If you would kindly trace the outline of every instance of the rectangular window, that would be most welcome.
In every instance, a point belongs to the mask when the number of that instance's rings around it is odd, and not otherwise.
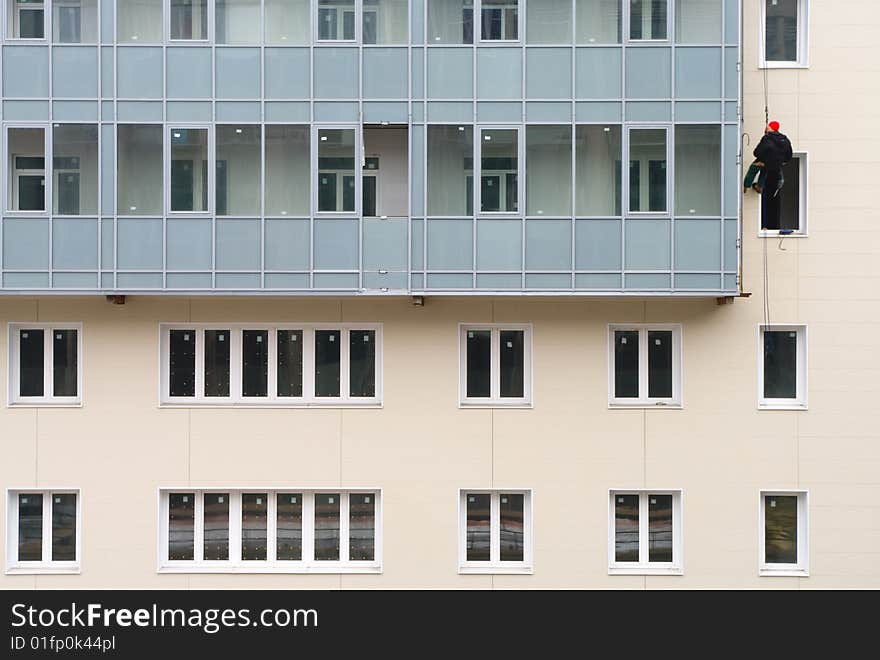
[[[576,14],[576,44],[613,44],[621,42],[622,10],[621,6],[622,0],[576,0],[575,10]]]
[[[759,223],[762,235],[806,235],[807,229],[808,158],[806,153],[794,153],[792,159],[782,167],[784,185],[778,192],[780,210],[779,217],[779,226],[772,226],[772,221],[765,220],[762,205],[758,203]]]
[[[117,25],[117,41],[121,43],[161,43],[163,39],[163,5],[166,0],[136,0],[138,1],[120,2],[116,3]]]
[[[117,128],[117,211],[119,215],[161,215],[163,207],[163,146],[162,141],[163,129],[162,125],[128,125],[120,124]]]
[[[609,405],[613,407],[624,406],[650,407],[657,406],[681,406],[681,325],[655,325],[609,326]]]
[[[460,573],[532,573],[532,523],[531,490],[460,490]]]
[[[486,41],[515,41],[519,39],[519,23],[518,0],[481,0],[481,40]]]
[[[629,134],[629,156],[630,160],[629,193],[629,211],[645,213],[667,213],[667,130],[663,128],[652,128],[650,129],[630,129]]]
[[[282,572],[381,573],[380,492],[375,490],[343,491],[304,491],[299,489],[196,491],[184,489],[160,491],[160,570],[166,572]]]
[[[553,215],[570,216],[572,205],[572,133],[571,126],[527,126],[526,133],[526,210],[528,215]]]
[[[461,125],[455,126],[445,126],[429,125],[427,139],[427,204],[428,214],[432,216],[461,216],[473,214],[473,193],[472,189],[474,149],[473,140],[474,132],[472,126]]]
[[[318,166],[317,177],[318,211],[333,213],[352,213],[356,210],[355,205],[357,189],[355,162],[356,156],[355,129],[318,129]]]
[[[53,130],[53,213],[57,215],[73,215],[94,214],[98,213],[98,126],[93,124],[55,124]]]
[[[362,43],[367,44],[406,44],[408,37],[408,0],[363,0],[362,33]]]
[[[526,36],[528,44],[572,44],[572,11],[573,5],[571,0],[545,0],[541,2],[531,2],[526,5]]]
[[[9,490],[7,497],[7,573],[79,573],[80,539],[80,522],[79,493],[75,490]]]
[[[777,325],[763,326],[759,327],[760,346],[759,351],[759,408],[770,409],[805,409],[807,405],[807,382],[806,325]]]
[[[44,324],[14,323],[9,325],[9,405],[79,405],[81,401],[81,388],[82,370],[80,362],[81,346],[81,324]]]
[[[170,40],[208,40],[208,0],[170,0]]]
[[[45,35],[45,0],[7,0],[8,5],[7,24],[7,39],[43,39]]]
[[[306,45],[310,42],[309,34],[310,14],[310,0],[264,0],[265,41],[269,44]]]
[[[9,211],[22,211],[45,212],[46,208],[45,128],[32,127],[9,127],[7,135],[8,190],[7,203]]]
[[[759,576],[808,576],[808,495],[806,491],[761,491],[760,496],[759,518],[760,522],[760,549]]]
[[[721,126],[680,125],[675,128],[675,212],[678,217],[721,216]]]
[[[53,43],[97,43],[97,35],[98,4],[97,0],[54,0],[52,21]]]
[[[427,33],[428,44],[472,44],[474,39],[474,0],[428,0]]]
[[[161,329],[162,361],[162,386],[161,403],[186,405],[272,405],[281,407],[352,405],[377,405],[381,403],[381,327],[373,324],[320,327],[303,325],[291,327],[267,326],[257,327],[237,325],[221,327],[162,324]]]
[[[629,7],[629,38],[633,41],[651,40],[658,41],[664,41],[668,39],[668,0],[630,0]]]
[[[355,0],[318,0],[317,13],[317,41],[355,41]]]
[[[265,212],[267,216],[308,216],[310,212],[311,169],[310,162],[310,134],[308,126],[285,125],[267,125],[265,129],[266,133],[265,154]]]
[[[808,63],[808,22],[809,0],[765,0],[761,3],[762,37],[762,54],[760,65],[766,67],[806,67]]]
[[[261,211],[260,189],[261,185],[261,158],[262,127],[250,125],[239,126],[217,125],[216,130],[216,215],[259,216]]]
[[[581,125],[575,128],[575,139],[576,213],[580,216],[619,216],[621,212],[621,156],[621,126]]]
[[[208,128],[173,128],[169,129],[170,141],[170,203],[169,208],[171,212],[208,212],[209,191],[211,184],[208,166],[209,161]]]
[[[610,491],[609,534],[609,574],[682,574],[682,511],[680,491],[662,491],[639,490],[635,491]]]
[[[398,126],[364,126],[363,131],[362,187],[362,216],[407,218],[409,211],[409,128]]]
[[[481,129],[480,134],[480,208],[482,213],[517,213],[519,208],[518,129]]]
[[[260,44],[260,26],[261,0],[215,0],[215,43],[220,44]]]
[[[527,406],[531,404],[531,383],[532,373],[531,358],[532,346],[530,326],[497,325],[493,326],[460,326],[460,371],[461,375],[460,390],[460,406]]]
[[[676,0],[675,18],[676,28],[676,42],[683,44],[716,44],[722,42],[722,23],[723,3],[716,0]]]

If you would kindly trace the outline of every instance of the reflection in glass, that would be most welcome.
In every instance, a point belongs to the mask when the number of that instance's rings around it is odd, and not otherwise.
[[[443,126],[429,125],[427,141],[427,202],[428,214],[434,216],[453,216],[472,215],[473,203],[473,126]]]
[[[204,560],[229,560],[229,493],[204,493],[204,513],[203,517],[204,527]]]
[[[281,560],[289,560],[298,561],[302,559],[302,493],[279,493],[276,497],[276,559]]]
[[[318,152],[318,212],[355,212],[355,152],[354,129],[320,129],[319,133]]]
[[[630,40],[667,40],[667,8],[668,0],[630,0]]]
[[[266,397],[268,393],[268,365],[269,343],[267,330],[242,330],[242,395],[248,397]]]
[[[310,159],[309,130],[308,126],[266,125],[265,164],[265,211],[267,216],[275,215],[283,216],[308,215],[310,206]]]
[[[23,493],[18,495],[18,561],[42,561],[42,531],[43,493]]]
[[[362,40],[363,44],[405,44],[407,40],[408,0],[363,0]]]
[[[161,43],[163,39],[163,0],[138,0],[116,3],[117,25],[117,41],[124,43]]]
[[[576,187],[576,213],[581,216],[597,216],[620,215],[622,190],[621,183],[621,126],[582,125],[576,127]]]
[[[763,332],[764,344],[763,349],[764,389],[763,398],[792,399],[797,398],[797,332],[793,330],[776,331],[766,330]]]
[[[216,169],[215,190],[216,204],[215,211],[217,215],[247,215],[256,216],[260,214],[261,126],[216,126]]]
[[[315,330],[315,397],[340,397],[340,370],[341,332],[337,330]]]
[[[350,393],[352,397],[375,397],[375,346],[376,336],[374,330],[351,330],[349,343],[350,377]]]
[[[472,44],[474,35],[473,24],[473,0],[428,0],[427,15],[427,37],[428,43],[445,44]]]
[[[208,36],[208,0],[170,0],[170,39],[175,40],[206,40]]]
[[[230,384],[230,330],[204,330],[205,348],[205,397],[228,397]]]
[[[490,561],[490,507],[491,498],[489,494],[466,494],[466,561]]]
[[[712,44],[721,42],[722,15],[723,3],[716,0],[676,0],[675,18],[676,28],[676,42],[687,44]]]
[[[621,0],[576,0],[576,44],[610,44],[621,43]]]
[[[527,2],[526,7],[526,35],[529,44],[570,44],[572,32],[572,0],[543,0],[539,2]]]
[[[788,564],[797,564],[797,496],[766,495],[764,499],[765,535],[765,563]]]
[[[648,331],[648,397],[653,398],[671,398],[673,389],[673,360],[672,331]]]
[[[524,332],[520,330],[500,330],[500,397],[520,398],[524,397]]]
[[[466,340],[466,378],[466,397],[488,397],[492,394],[490,390],[491,376],[491,330],[468,330]]]
[[[517,181],[518,145],[518,131],[509,129],[501,130],[481,130],[481,212],[516,212],[518,208],[518,185]]]
[[[204,212],[208,210],[208,191],[209,187],[208,164],[208,129],[178,128],[170,128],[171,140],[171,211],[180,212]]]
[[[76,561],[76,494],[52,494],[51,498],[52,502],[52,561]]]
[[[675,132],[675,206],[677,215],[702,215],[721,216],[721,126],[677,126]]]
[[[76,215],[97,213],[98,205],[98,128],[96,124],[55,124],[53,130],[53,213],[60,215]]]
[[[19,335],[19,397],[32,397],[44,395],[44,329],[21,329]]]
[[[371,493],[351,493],[349,497],[350,518],[349,537],[349,557],[351,561],[364,560],[371,561],[375,559],[375,495]]]
[[[182,396],[195,397],[195,330],[186,330],[170,330],[169,335],[169,395],[173,397]]]
[[[648,517],[649,521],[648,538],[648,544],[649,562],[673,562],[673,530],[672,495],[648,495]]]
[[[242,537],[241,554],[243,560],[267,560],[268,497],[266,493],[243,493],[241,497],[242,521]]]
[[[77,349],[77,330],[73,329],[53,330],[53,395],[57,397],[77,397],[77,376],[78,372],[77,365],[78,360]]]
[[[503,494],[499,495],[500,509],[500,561],[524,561],[524,496],[520,494]]]
[[[351,41],[355,39],[355,5],[354,0],[319,0],[317,12],[318,28],[318,40],[341,41]]]
[[[302,397],[303,365],[303,330],[277,330],[278,365],[277,370],[277,393],[279,397]]]
[[[572,193],[572,161],[571,157],[572,141],[571,126],[528,126],[526,132],[526,191],[527,215],[571,215]]]
[[[637,129],[630,131],[630,203],[629,210],[633,212],[666,212],[666,131],[662,129]]]
[[[639,562],[639,495],[615,495],[615,562]]]
[[[315,560],[338,561],[340,557],[340,493],[317,493],[315,497],[315,546],[314,550]]]
[[[765,0],[766,24],[766,30],[765,37],[766,49],[765,60],[770,61],[796,62],[798,58],[798,0]]]
[[[161,125],[126,125],[120,124],[117,128],[117,211],[119,215],[161,215],[164,207],[163,196],[163,156],[162,133],[163,129]],[[131,3],[120,3],[120,8]]]
[[[482,40],[518,40],[518,0],[481,0],[482,16]]]
[[[194,541],[195,495],[191,493],[170,493],[169,498],[169,521],[168,554],[169,560],[194,560]]]
[[[638,398],[639,394],[639,331],[621,331],[614,331],[614,369],[615,385],[614,394],[615,398]]]
[[[7,160],[11,189],[7,194],[7,208],[16,211],[46,211],[46,192],[45,133],[44,128],[9,128],[8,130],[7,151]]]

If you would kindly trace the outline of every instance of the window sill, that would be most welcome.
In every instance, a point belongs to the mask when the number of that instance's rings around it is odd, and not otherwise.
[[[682,567],[608,567],[608,575],[624,575],[669,576],[682,576],[684,573]]]
[[[810,64],[797,62],[760,62],[757,69],[808,69]]]
[[[161,409],[379,409],[383,408],[383,402],[359,403],[346,402],[334,403],[320,403],[316,402],[296,404],[290,403],[252,403],[248,402],[242,403],[191,403],[162,402],[157,406]]]
[[[521,402],[511,403],[492,401],[479,402],[459,401],[459,409],[521,409],[525,410],[534,408],[534,404],[531,402]]]
[[[33,402],[11,402],[7,403],[7,408],[83,408],[83,402],[63,402],[41,401],[35,401]]]
[[[782,234],[777,230],[760,230],[756,235],[760,238],[807,238],[808,234],[805,232],[795,232],[786,234]]]
[[[159,566],[157,570],[158,574],[381,574],[383,570],[381,565],[372,565],[360,566],[350,565],[318,566],[314,565],[302,566],[250,566],[237,564],[228,566],[217,565],[207,566]]]
[[[759,570],[759,577],[809,577],[809,573],[808,569],[779,569],[763,568]]]
[[[492,565],[488,566],[459,566],[459,574],[464,575],[532,575],[534,571],[531,566],[513,566]]]
[[[5,572],[8,575],[37,575],[41,574],[52,575],[69,575],[80,574],[80,566],[74,566],[57,567],[43,564],[45,565],[33,566],[34,567],[15,566],[7,568]]]
[[[664,403],[660,404],[643,402],[639,403],[623,403],[609,402],[608,407],[609,410],[631,409],[648,410],[661,410],[665,409],[678,410],[683,410],[683,404],[679,403]]]
[[[804,411],[808,410],[808,405],[805,403],[796,403],[770,404],[758,403],[758,410],[765,411]]]

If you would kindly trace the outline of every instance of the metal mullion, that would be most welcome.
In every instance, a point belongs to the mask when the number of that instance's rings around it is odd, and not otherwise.
[[[500,561],[500,497],[498,492],[490,492],[490,563],[496,563]]]
[[[42,527],[41,562],[46,563],[51,562],[52,530],[52,496],[51,492],[45,492],[41,494],[43,498],[42,513]]]
[[[339,552],[339,559],[340,563],[348,563],[350,560],[350,543],[349,539],[350,531],[350,493],[340,490],[339,495],[340,499]]]
[[[500,342],[500,329],[496,327],[490,329],[490,401],[496,401],[500,400],[500,353],[501,349]]]
[[[314,492],[302,492],[302,524],[301,528],[302,548],[302,554],[301,558],[304,564],[308,564],[314,561],[314,533],[315,521]]]

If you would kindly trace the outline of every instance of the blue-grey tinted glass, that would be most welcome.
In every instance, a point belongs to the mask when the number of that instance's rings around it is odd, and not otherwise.
[[[117,135],[117,212],[121,215],[160,215],[163,208],[162,125],[119,125]]]
[[[194,543],[195,497],[194,493],[170,493],[169,498],[169,520],[168,543],[168,560],[194,560]]]
[[[576,127],[576,204],[577,214],[583,216],[612,215],[621,215],[621,129],[619,125],[583,125]]]
[[[145,43],[162,43],[162,36],[163,0],[139,0],[135,2],[119,2],[116,7],[117,19],[117,38],[118,42]]]
[[[303,359],[303,330],[277,330],[277,339],[278,364],[277,373],[277,396],[282,397],[302,397]]]
[[[354,188],[355,184],[355,146],[353,129],[323,129],[319,131],[318,156],[318,212],[353,212],[355,208]]]
[[[98,204],[98,125],[80,124],[56,125],[53,130],[53,165],[54,169],[53,188],[53,213],[61,215],[97,214]]]
[[[721,214],[721,126],[677,126],[675,132],[675,203],[677,215],[717,216]]]
[[[765,330],[763,334],[764,340],[763,352],[764,390],[763,394],[764,398],[789,399],[797,398],[797,332],[793,330],[775,331]]]
[[[77,517],[76,494],[51,494],[52,510],[52,561],[76,561],[76,533]]]
[[[540,2],[529,2],[526,6],[526,35],[528,44],[570,44],[572,40],[572,0],[544,0]]]
[[[525,544],[524,511],[524,494],[507,494],[501,493],[499,497],[500,515],[500,561],[523,561]]]
[[[44,329],[22,329],[19,334],[19,396],[26,397],[44,396]]]
[[[427,39],[428,43],[447,44],[472,44],[474,31],[473,26],[474,17],[472,0],[428,0]]]
[[[269,351],[268,338],[268,330],[242,330],[242,395],[253,397],[266,397],[268,393],[268,355]]]
[[[18,561],[42,561],[42,531],[43,497],[42,493],[23,493],[18,495]]]
[[[673,524],[672,495],[656,495],[650,494],[648,504],[648,544],[649,562],[673,562]]]
[[[428,177],[428,214],[436,216],[444,215],[457,216],[473,214],[473,126],[428,126],[428,153],[427,157]]]
[[[363,44],[406,44],[408,32],[407,26],[408,12],[408,0],[363,0],[362,40]]]
[[[309,44],[309,8],[310,0],[264,0],[265,24],[265,37],[266,43],[275,44],[300,45]]]
[[[638,129],[630,131],[630,212],[664,212],[666,208],[666,131],[662,129]]]
[[[215,0],[215,42],[219,44],[258,44],[260,40],[260,0]]]
[[[314,559],[321,561],[338,561],[340,557],[340,493],[320,493],[315,495],[314,530]]]
[[[481,212],[516,212],[518,208],[518,131],[508,129],[496,130],[482,130],[480,142],[481,146]]]
[[[467,377],[466,390],[466,397],[490,397],[491,367],[491,330],[468,330],[466,337],[466,373]]]
[[[267,560],[267,549],[268,497],[266,493],[243,493],[241,497],[242,518],[241,525],[242,529],[241,556],[243,560]]]
[[[525,379],[524,364],[524,331],[518,330],[501,330],[500,335],[500,394],[502,398],[522,398],[524,394],[524,383]]]
[[[204,361],[205,397],[228,397],[230,393],[230,330],[204,330]]]
[[[265,211],[267,215],[291,216],[296,215],[308,215],[310,206],[310,161],[309,128],[305,126],[270,125],[266,127],[265,165]]]
[[[673,391],[673,340],[671,331],[648,331],[648,397],[653,398],[671,398]]]
[[[526,211],[528,215],[557,215],[570,216],[572,203],[572,183],[571,168],[572,132],[570,126],[528,126],[526,133]]]
[[[195,396],[195,330],[170,330],[169,335],[169,395],[173,397],[184,396],[191,397]]]
[[[229,493],[205,493],[204,498],[204,510],[203,514],[204,530],[204,552],[203,559],[208,560],[229,560]]]
[[[590,44],[595,43],[604,44],[621,43],[621,23],[622,19],[621,0],[576,0],[576,43],[581,44]]]
[[[615,562],[639,562],[639,495],[615,495]]]
[[[374,330],[351,330],[349,334],[350,338],[349,344],[350,374],[350,396],[355,397],[375,397],[375,386],[376,334]]]
[[[208,210],[208,190],[209,186],[208,165],[208,129],[178,128],[170,128],[171,138],[171,211],[203,212]]]
[[[350,522],[349,529],[349,558],[353,561],[371,561],[375,559],[375,495],[371,493],[352,493],[349,497]]]
[[[490,518],[491,496],[487,494],[466,494],[466,561],[490,561]]]
[[[249,125],[225,125],[216,127],[216,215],[260,215],[261,127]]]
[[[766,495],[764,499],[765,553],[764,559],[765,563],[797,564],[797,496]]]
[[[799,0],[765,0],[766,24],[766,47],[765,60],[770,61],[796,62],[798,58],[798,8]]]
[[[614,397],[619,398],[637,398],[639,394],[639,331],[614,331],[614,370],[615,384]]]
[[[630,40],[667,40],[667,8],[669,0],[630,0]]]
[[[715,0],[676,0],[675,19],[675,35],[677,43],[694,44],[712,44],[721,42],[721,34],[723,1]]]
[[[276,497],[276,559],[298,561],[302,559],[302,493],[279,493]]]
[[[53,396],[60,397],[77,397],[78,351],[77,330],[71,329],[52,331],[53,357]]]
[[[340,366],[341,332],[337,330],[315,330],[315,396],[322,397],[340,397]]]

